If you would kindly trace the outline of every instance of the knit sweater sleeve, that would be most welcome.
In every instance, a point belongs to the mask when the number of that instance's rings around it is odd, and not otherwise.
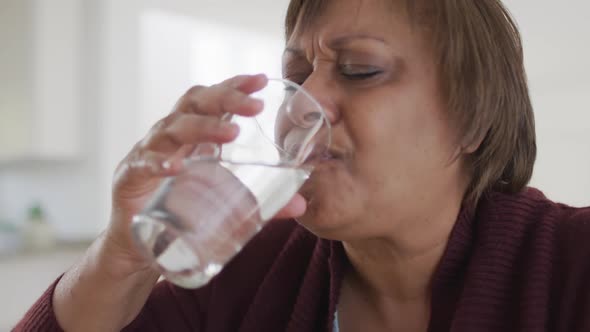
[[[136,319],[122,331],[128,332],[141,331],[141,332],[184,331],[200,331],[201,321],[201,309],[206,306],[202,303],[207,294],[207,288],[200,292],[189,293],[181,290],[167,282],[161,282],[155,286],[145,305]],[[14,327],[13,332],[64,332],[57,320],[52,304],[52,297],[60,277],[52,284],[28,311],[18,324]]]
[[[553,288],[552,309],[556,315],[555,320],[552,324],[556,331],[566,331],[570,332],[583,331],[590,331],[590,208],[568,210],[567,215],[558,227],[557,238],[557,247],[555,261],[554,279],[556,283]]]

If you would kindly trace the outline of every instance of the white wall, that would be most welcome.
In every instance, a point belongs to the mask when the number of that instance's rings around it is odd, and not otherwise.
[[[504,0],[517,20],[524,40],[525,59],[535,111],[539,153],[532,184],[540,188],[552,199],[578,206],[590,206],[590,80],[590,23],[588,14],[590,10],[590,2],[583,0],[566,0],[558,3],[547,0],[538,1]]]
[[[549,89],[544,93],[540,90],[535,91],[534,98],[537,125],[538,157],[532,182],[533,185],[543,190],[550,198],[576,206],[590,206],[590,98],[590,84],[569,84],[565,82]],[[559,76],[556,81],[560,81]]]

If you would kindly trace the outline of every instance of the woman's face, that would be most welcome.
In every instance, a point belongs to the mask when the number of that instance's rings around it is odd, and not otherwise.
[[[362,237],[381,236],[389,232],[395,232],[416,223],[428,222],[437,217],[436,211],[448,205],[450,199],[460,199],[465,189],[465,176],[461,166],[462,158],[454,159],[457,149],[455,138],[441,94],[435,58],[418,26],[411,26],[404,12],[396,9],[388,0],[338,0],[331,2],[313,24],[302,31],[298,25],[288,42],[284,57],[284,77],[303,85],[324,107],[332,123],[332,159],[318,163],[312,176],[300,191],[308,202],[307,213],[298,221],[319,236],[344,240]]]

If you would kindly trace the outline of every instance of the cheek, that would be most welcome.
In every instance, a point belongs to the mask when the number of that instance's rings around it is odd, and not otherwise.
[[[370,192],[381,195],[396,196],[416,191],[416,187],[427,185],[450,160],[453,150],[450,132],[444,110],[436,97],[426,89],[409,88],[393,88],[365,99],[361,104],[354,105],[358,109],[363,110],[350,119],[355,142],[357,155],[355,164],[358,169],[358,176],[363,179]]]
[[[430,160],[439,164],[441,159],[431,160],[433,154],[445,157],[445,163],[452,152],[452,138],[447,117],[442,103],[435,89],[428,85],[422,84],[426,86],[410,85],[391,86],[367,98],[359,105],[355,108],[361,110],[351,122],[355,126],[354,130],[359,148],[368,152],[374,157],[383,157],[394,156],[398,162],[410,161],[415,158],[422,162]]]

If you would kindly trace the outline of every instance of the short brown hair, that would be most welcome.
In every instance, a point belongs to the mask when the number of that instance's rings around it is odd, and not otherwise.
[[[465,198],[465,202],[476,203],[482,195],[491,190],[512,193],[522,190],[530,181],[536,156],[536,144],[534,118],[523,61],[523,51],[519,31],[509,12],[499,0],[437,0],[427,1],[397,0],[403,3],[412,23],[426,24],[428,29],[438,63],[442,89],[447,103],[448,112],[459,134],[458,141],[463,148],[481,142],[478,149],[467,157],[472,177]],[[310,25],[330,0],[291,0],[285,20],[285,29],[287,40],[292,35],[297,24],[304,26]]]

